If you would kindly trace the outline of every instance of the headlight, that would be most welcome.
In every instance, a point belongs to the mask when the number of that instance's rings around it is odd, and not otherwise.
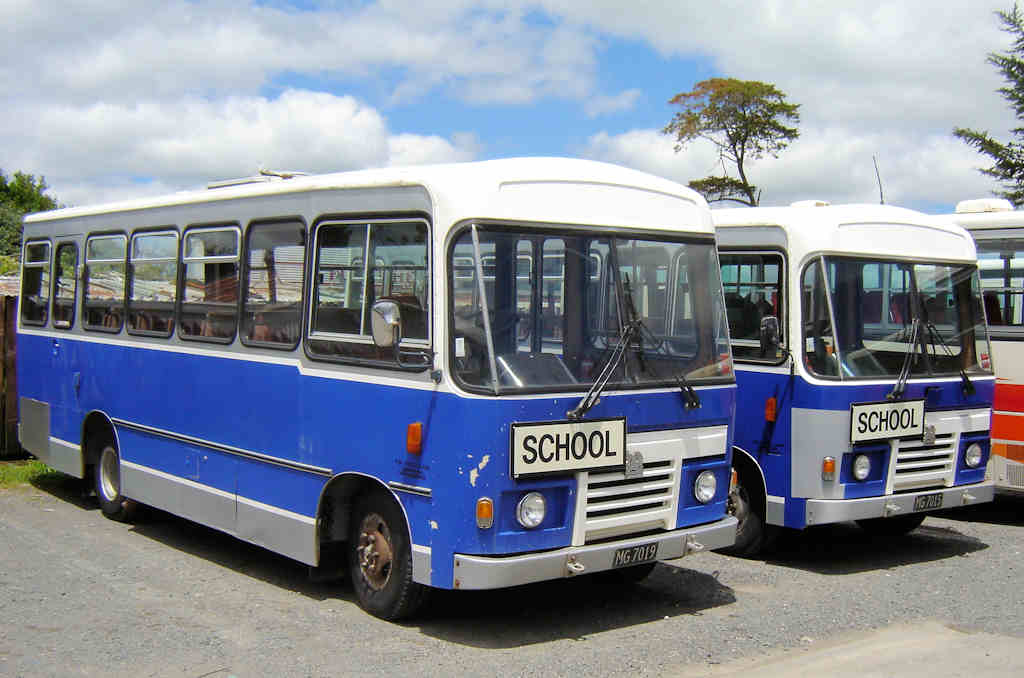
[[[696,478],[694,485],[694,496],[700,503],[705,504],[712,500],[715,495],[717,487],[717,483],[715,475],[710,471],[702,471]]]
[[[865,455],[858,455],[853,459],[852,472],[853,476],[856,480],[861,481],[865,480],[868,476],[870,474],[871,466],[870,458]]]
[[[543,495],[537,492],[530,492],[523,496],[517,506],[516,514],[518,522],[525,528],[530,529],[535,528],[543,522],[546,511],[546,503]]]
[[[981,445],[977,443],[972,443],[965,449],[964,460],[967,466],[971,468],[976,468],[980,466],[983,455],[983,451]]]

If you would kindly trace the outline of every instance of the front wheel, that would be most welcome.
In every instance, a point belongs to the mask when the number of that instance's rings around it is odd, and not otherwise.
[[[735,482],[730,489],[727,504],[727,513],[737,518],[738,524],[735,544],[718,550],[729,555],[744,557],[755,556],[768,546],[770,534],[763,515],[756,507],[750,493],[749,482],[744,478],[743,474],[737,473]]]
[[[857,524],[868,533],[879,536],[899,536],[907,534],[921,525],[926,517],[924,513],[913,514],[883,518],[878,518],[858,520]]]
[[[362,496],[357,503],[348,546],[349,570],[358,604],[366,611],[384,620],[393,620],[413,615],[425,596],[426,587],[412,581],[412,560],[408,534],[401,511],[393,499],[380,491]]]
[[[120,522],[127,522],[133,519],[138,510],[138,503],[121,495],[120,466],[119,453],[112,443],[108,442],[102,446],[99,458],[95,466],[95,488],[101,510],[106,517]]]

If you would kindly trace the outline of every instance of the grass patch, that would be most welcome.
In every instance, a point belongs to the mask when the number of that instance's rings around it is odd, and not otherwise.
[[[8,488],[26,484],[34,484],[39,483],[43,484],[57,482],[63,475],[37,460],[20,460],[18,461],[4,462],[0,463],[0,488]]]

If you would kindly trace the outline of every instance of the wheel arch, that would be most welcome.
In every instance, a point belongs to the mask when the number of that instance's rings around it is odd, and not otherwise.
[[[757,507],[761,512],[761,518],[765,517],[767,505],[767,486],[763,471],[753,456],[749,452],[738,446],[733,446],[733,467],[745,478],[755,478],[759,484],[759,490],[753,498],[757,501]],[[748,494],[754,488],[747,487]]]
[[[405,524],[405,528],[410,544],[412,544],[411,526],[406,508],[396,493],[383,481],[372,475],[356,472],[344,472],[332,476],[321,491],[318,501],[315,540],[317,562],[320,563],[324,545],[346,541],[354,504],[357,497],[375,491],[379,491],[390,497],[399,508]]]
[[[98,452],[90,447],[90,440],[97,436],[107,436],[113,440],[117,450],[121,450],[116,428],[111,419],[105,412],[98,410],[91,410],[83,420],[81,430],[81,442],[80,446],[83,463],[83,472],[97,461]]]

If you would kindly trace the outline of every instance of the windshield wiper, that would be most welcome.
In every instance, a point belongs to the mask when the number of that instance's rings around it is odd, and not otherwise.
[[[591,387],[575,408],[567,412],[567,418],[571,420],[579,420],[600,401],[600,395],[614,372],[622,361],[629,343],[633,340],[635,334],[639,332],[640,325],[639,321],[632,321],[625,324],[621,333],[617,344],[614,348],[604,367]]]
[[[911,334],[905,354],[902,366],[893,389],[886,397],[887,400],[894,400],[902,398],[910,375],[912,366],[918,347],[920,328],[920,319],[914,316],[911,326]]]
[[[643,337],[645,333],[653,346],[658,346],[662,343],[647,326],[636,311],[629,282],[628,274],[625,275],[624,292],[627,308],[634,323],[638,324],[640,344],[637,356],[641,372],[646,371],[643,359]],[[693,387],[687,380],[684,372],[678,372],[672,376],[680,388],[686,409],[696,409],[701,407],[701,400]]]
[[[929,321],[926,325],[930,335],[941,345],[950,359],[956,362],[956,358],[953,354],[952,351],[934,324]],[[976,390],[961,363],[958,369],[962,382],[962,390],[965,395],[973,395]]]

